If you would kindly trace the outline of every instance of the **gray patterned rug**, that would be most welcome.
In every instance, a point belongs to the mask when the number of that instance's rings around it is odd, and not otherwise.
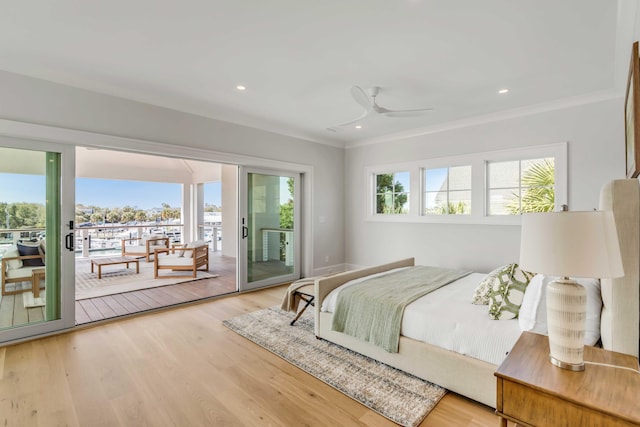
[[[288,325],[293,317],[292,313],[285,312],[276,307],[269,308],[223,321],[225,326],[282,358],[392,421],[403,426],[417,426],[445,394],[446,390],[440,387],[327,341],[316,339],[313,330],[313,312],[311,308],[304,313],[294,326]]]

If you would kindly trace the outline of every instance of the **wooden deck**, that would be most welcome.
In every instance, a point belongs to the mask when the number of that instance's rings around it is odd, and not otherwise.
[[[22,294],[5,295],[0,302],[0,328],[5,328],[25,325],[29,323],[38,322],[44,320],[44,307],[25,308],[23,304],[23,299]]]
[[[99,297],[76,301],[76,325],[81,325],[89,323],[137,313],[168,306],[199,300],[236,292],[236,261],[234,257],[212,256],[210,269],[220,276],[214,278],[201,280]],[[0,328],[4,328],[21,325],[44,320],[44,307],[24,308],[22,294],[3,296],[0,305]]]

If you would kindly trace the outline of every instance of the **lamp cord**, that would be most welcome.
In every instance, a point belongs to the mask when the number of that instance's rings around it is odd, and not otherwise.
[[[621,366],[610,364],[595,362],[588,361],[584,361],[585,364],[597,365],[601,366],[610,367],[627,370],[640,374],[640,370],[634,368]]]

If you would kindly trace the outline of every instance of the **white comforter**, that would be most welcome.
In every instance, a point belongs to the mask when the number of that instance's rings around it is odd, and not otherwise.
[[[497,365],[502,362],[521,334],[520,328],[517,320],[491,320],[488,315],[488,306],[471,304],[471,299],[477,285],[486,275],[478,273],[473,273],[420,298],[407,306],[404,313],[401,330],[401,335]],[[333,313],[340,290],[365,279],[357,279],[343,285],[331,292],[323,302],[320,310]],[[388,271],[379,275],[389,274]]]

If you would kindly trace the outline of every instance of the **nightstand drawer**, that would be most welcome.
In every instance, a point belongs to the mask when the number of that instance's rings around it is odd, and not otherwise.
[[[584,371],[575,372],[556,367],[549,362],[549,346],[548,337],[524,331],[518,341],[496,372],[497,386],[496,413],[503,418],[501,425],[507,427],[507,419],[524,425],[544,427],[565,426],[587,426],[591,427],[626,426],[640,427],[640,406],[637,401],[640,394],[640,375],[638,371],[638,359],[633,356],[612,352],[597,348],[585,346],[585,361],[593,363],[587,365]]]
[[[530,387],[507,381],[503,381],[503,390],[502,413],[510,418],[533,426],[558,427],[570,425],[575,426],[603,427],[616,426],[637,426],[638,424],[626,422],[620,419],[568,401],[558,397],[534,390]]]

